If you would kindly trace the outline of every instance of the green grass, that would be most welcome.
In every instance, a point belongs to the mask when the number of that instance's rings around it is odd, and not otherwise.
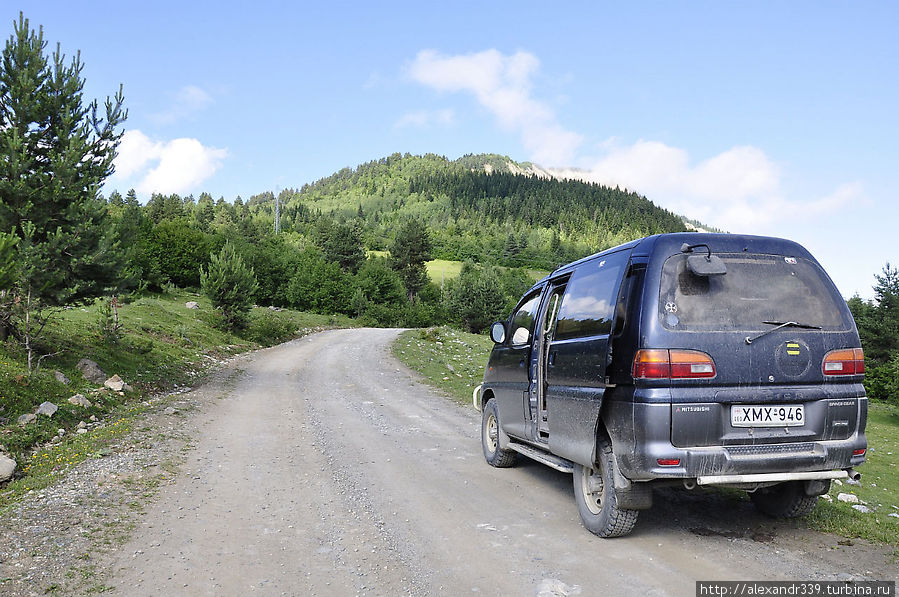
[[[434,283],[440,286],[443,281],[458,278],[461,272],[464,263],[460,261],[454,261],[439,259],[429,261],[425,264],[429,278]],[[549,272],[542,270],[530,269],[526,269],[529,276],[535,281],[539,280],[546,276]],[[376,251],[370,250],[366,252],[368,256],[385,257],[389,256],[389,251]],[[500,269],[510,269],[499,265]]]
[[[866,431],[869,445],[866,461],[858,470],[862,476],[860,486],[847,485],[833,486],[830,494],[834,500],[833,504],[822,500],[807,519],[809,527],[818,530],[837,533],[845,536],[862,538],[899,547],[899,518],[888,516],[892,513],[899,514],[899,408],[881,403],[871,403]],[[840,493],[854,494],[874,512],[863,514],[853,509],[850,504],[838,502],[836,496]]]
[[[464,263],[459,261],[437,260],[433,260],[426,263],[427,272],[432,282],[439,286],[445,280],[458,278]]]
[[[75,434],[67,438],[64,442],[37,447],[27,456],[18,458],[20,469],[16,478],[9,482],[0,494],[0,514],[23,495],[31,491],[37,491],[54,484],[58,480],[72,467],[89,458],[101,458],[106,454],[107,447],[112,445],[120,438],[132,432],[134,417],[146,408],[140,403],[132,405],[123,405],[110,412],[107,425],[92,430],[85,434]]]
[[[145,397],[181,385],[194,384],[211,366],[230,355],[283,341],[319,328],[354,326],[352,319],[285,310],[276,312],[258,307],[251,312],[248,326],[237,335],[214,327],[217,319],[206,297],[185,291],[177,291],[166,295],[142,297],[119,307],[121,334],[114,342],[100,332],[98,306],[77,307],[60,311],[55,314],[38,343],[38,353],[55,355],[44,359],[39,370],[28,374],[24,351],[19,343],[11,339],[0,345],[0,416],[7,423],[0,425],[0,441],[18,463],[17,476],[0,491],[0,509],[27,491],[47,486],[65,470],[103,447],[105,434],[113,433],[118,425],[126,424]],[[94,359],[109,376],[117,373],[135,390],[122,396],[87,382],[76,368],[77,362],[84,357]],[[43,401],[50,401],[60,408],[51,418],[43,416],[21,428],[16,422],[20,415],[32,412]],[[79,421],[87,421],[92,415],[108,422],[112,416],[122,420],[84,435],[72,433]],[[83,394],[92,402],[92,407],[84,408],[69,404],[66,399],[77,393]],[[58,369],[71,380],[70,386],[57,381],[52,373]],[[47,443],[56,436],[58,428],[68,431],[60,444]],[[199,311],[185,308],[187,300],[200,303]]]
[[[485,335],[470,334],[447,327],[439,327],[403,332],[392,347],[394,355],[408,366],[422,374],[430,384],[446,392],[450,397],[459,402],[470,404],[473,387],[481,383],[487,356],[493,345],[492,341]]]
[[[796,524],[818,531],[834,533],[845,537],[860,538],[893,546],[899,546],[899,518],[888,516],[893,513],[899,514],[899,408],[881,403],[871,403],[866,431],[869,445],[866,463],[857,469],[862,474],[861,485],[833,485],[830,493],[833,503],[822,499],[811,514]],[[408,331],[400,335],[393,347],[393,354],[411,368],[422,374],[430,385],[441,389],[457,402],[470,404],[472,390],[480,381],[493,343],[485,336],[469,334],[448,328],[443,327]],[[864,514],[853,509],[850,504],[837,501],[838,493],[853,493],[873,512]],[[744,492],[733,492],[733,500],[746,499]],[[452,366],[455,372],[450,371],[447,365]]]
[[[439,286],[442,281],[456,278],[460,275],[463,264],[463,262],[458,261],[438,260],[427,261],[426,266],[430,280]],[[539,280],[546,276],[549,272],[541,270],[527,269],[528,275],[535,281]],[[501,269],[505,270],[510,268],[498,266]]]

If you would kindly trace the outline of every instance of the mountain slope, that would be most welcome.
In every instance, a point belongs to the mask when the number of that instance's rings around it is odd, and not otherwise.
[[[493,154],[467,155],[454,161],[432,154],[417,156],[396,154],[336,173],[288,194],[284,214],[298,226],[312,222],[320,215],[359,220],[365,227],[369,249],[383,249],[389,244],[396,223],[412,216],[421,219],[429,225],[435,246],[434,256],[441,259],[464,260],[550,269],[559,264],[649,234],[687,230],[681,218],[637,194],[583,181],[560,179],[530,163],[517,163],[504,156]]]

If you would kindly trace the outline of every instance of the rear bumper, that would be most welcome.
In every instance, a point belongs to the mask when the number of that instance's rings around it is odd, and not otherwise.
[[[760,433],[754,439],[740,438],[736,441],[725,433],[718,445],[679,446],[672,443],[671,420],[672,405],[663,403],[630,405],[619,403],[610,406],[609,411],[621,410],[615,420],[622,421],[629,414],[633,425],[608,426],[621,473],[629,479],[635,481],[690,479],[704,485],[738,483],[775,482],[791,480],[833,479],[845,477],[845,470],[860,466],[865,460],[865,455],[856,453],[867,448],[867,441],[861,425],[850,436],[839,439],[823,439],[805,436],[795,430],[788,434],[781,429],[779,438],[772,432],[766,436]],[[758,475],[794,475],[789,477],[752,480],[746,477]],[[816,473],[824,476],[795,476],[795,474]]]
[[[838,472],[861,465],[864,461],[864,455],[853,455],[853,451],[864,445],[854,437],[848,440],[827,442],[810,442],[794,444],[767,444],[748,446],[677,448],[668,443],[655,443],[648,446],[627,466],[622,467],[624,475],[633,480],[696,478],[699,484],[717,484],[743,481],[726,481],[713,479],[729,477],[744,477],[749,475],[792,474],[799,473]],[[846,474],[836,476],[816,478],[842,478]],[[660,465],[660,461],[677,464]],[[782,480],[801,480],[796,477]],[[708,480],[699,483],[700,477]]]
[[[758,483],[794,481],[827,480],[849,478],[850,472],[843,470],[838,471],[803,472],[795,473],[768,473],[744,475],[728,475],[700,476],[696,478],[697,485],[712,485]]]

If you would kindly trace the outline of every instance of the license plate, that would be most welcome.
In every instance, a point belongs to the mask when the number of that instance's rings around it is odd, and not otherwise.
[[[803,426],[804,418],[804,405],[768,405],[762,406],[752,405],[731,406],[731,425],[737,427],[768,427],[791,426]]]

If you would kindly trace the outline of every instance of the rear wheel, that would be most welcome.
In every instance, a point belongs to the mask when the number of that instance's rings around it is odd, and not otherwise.
[[[750,494],[751,500],[759,511],[769,516],[777,518],[793,518],[803,516],[811,512],[818,500],[818,495],[809,496],[805,494],[803,483],[796,481],[777,484],[770,487],[758,489]]]
[[[481,437],[483,450],[486,461],[492,466],[499,468],[505,468],[514,466],[517,459],[517,452],[502,449],[499,445],[500,426],[498,412],[496,405],[495,400],[491,398],[484,407],[482,415]]]
[[[610,441],[606,438],[601,438],[598,453],[598,470],[576,464],[573,476],[574,493],[580,516],[585,527],[594,534],[604,538],[624,536],[632,531],[637,521],[638,511],[634,510],[622,509],[618,505],[612,477],[613,455]]]

